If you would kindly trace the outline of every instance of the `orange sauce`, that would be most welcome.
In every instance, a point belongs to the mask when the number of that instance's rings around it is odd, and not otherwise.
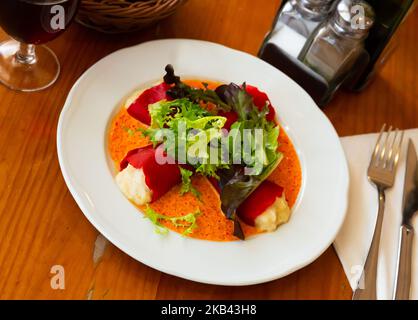
[[[117,113],[112,122],[108,139],[108,144],[110,155],[113,161],[118,164],[125,156],[129,151],[150,144],[149,139],[143,136],[140,130],[148,127],[129,115],[126,108],[123,105],[118,113]]]
[[[149,206],[159,213],[168,216],[181,216],[200,210],[201,214],[197,219],[198,227],[189,236],[194,238],[215,241],[233,241],[238,239],[233,235],[233,222],[227,219],[222,212],[219,195],[208,180],[201,176],[196,176],[191,179],[194,187],[201,192],[201,199],[199,200],[189,193],[182,196],[179,193],[181,185],[174,187],[162,197]],[[113,120],[110,129],[108,143],[109,153],[117,168],[128,151],[150,144],[148,140],[139,130],[147,127],[131,117],[123,106]],[[289,206],[293,206],[297,198],[301,185],[301,169],[297,154],[290,140],[282,129],[279,136],[279,151],[283,153],[283,159],[277,168],[268,179],[283,187]],[[247,237],[259,233],[255,228],[242,223],[243,231]],[[183,232],[185,229],[177,228],[168,222],[161,222],[168,228],[177,232]],[[192,80],[183,82],[195,87],[202,87],[201,81]],[[219,83],[206,81],[213,90]],[[146,207],[140,207],[143,211]]]

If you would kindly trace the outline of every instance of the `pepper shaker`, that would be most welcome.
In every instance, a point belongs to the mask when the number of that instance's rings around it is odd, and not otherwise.
[[[312,35],[310,41],[306,42],[298,58],[308,67],[325,78],[329,85],[329,89],[328,96],[332,95],[338,88],[350,73],[350,70],[364,51],[364,41],[367,37],[375,19],[373,8],[366,1],[360,0],[340,0],[332,17],[320,25]]]

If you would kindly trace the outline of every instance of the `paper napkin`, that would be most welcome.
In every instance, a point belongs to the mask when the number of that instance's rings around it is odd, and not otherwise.
[[[368,180],[366,173],[378,134],[363,135],[347,137],[341,139],[348,163],[350,178],[349,202],[346,219],[334,243],[335,248],[351,286],[354,290],[360,277],[362,268],[365,262],[372,238],[376,220],[378,207],[378,197],[376,189]],[[405,170],[406,153],[409,139],[410,137],[418,148],[418,129],[406,130],[401,152],[394,187],[386,191],[386,204],[380,244],[377,281],[377,291],[378,299],[392,299],[393,295],[397,262],[399,242],[399,231],[401,222],[403,190]],[[418,242],[415,238],[413,250],[415,254],[413,258],[411,299],[418,299]],[[414,218],[414,227],[418,232],[418,221]]]

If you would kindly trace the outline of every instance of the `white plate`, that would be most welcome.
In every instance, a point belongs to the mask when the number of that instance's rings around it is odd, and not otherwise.
[[[331,124],[305,91],[289,78],[268,64],[250,55],[217,44],[191,40],[164,40],[150,42],[118,51],[104,58],[91,67],[76,83],[69,94],[59,120],[57,138],[59,162],[68,187],[79,206],[88,219],[105,237],[122,250],[139,261],[163,272],[199,282],[223,285],[247,285],[265,282],[282,277],[305,266],[317,258],[331,245],[344,220],[347,205],[348,173],[345,157],[337,135]],[[223,243],[191,239],[172,232],[166,237],[156,234],[153,226],[121,193],[114,182],[111,162],[108,156],[106,139],[110,120],[124,99],[138,87],[145,86],[160,80],[164,74],[164,67],[169,63],[173,64],[177,73],[184,77],[240,83],[245,81],[267,92],[278,113],[280,122],[291,138],[296,148],[301,162],[303,179],[302,187],[290,221],[275,232],[254,237],[249,240]]]

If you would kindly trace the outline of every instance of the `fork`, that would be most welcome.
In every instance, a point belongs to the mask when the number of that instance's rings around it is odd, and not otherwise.
[[[393,186],[404,132],[396,129],[394,133],[391,125],[386,133],[386,124],[384,124],[381,130],[375,146],[367,172],[368,178],[376,187],[378,192],[378,200],[379,206],[376,223],[371,245],[368,254],[362,274],[353,295],[353,300],[377,300],[376,286],[378,255],[385,204],[385,191]]]

